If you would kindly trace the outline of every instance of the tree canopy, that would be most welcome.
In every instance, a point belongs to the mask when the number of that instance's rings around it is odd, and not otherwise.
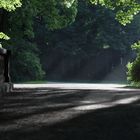
[[[45,18],[47,23],[49,24],[51,29],[59,28],[67,25],[67,23],[74,21],[77,11],[77,6],[78,0],[47,0],[43,1],[35,0],[25,0],[25,2],[28,4],[26,5],[28,8],[29,4],[33,9],[35,13],[33,15],[37,14],[41,15]],[[116,19],[121,23],[124,25],[131,22],[136,14],[138,14],[140,10],[140,5],[138,0],[84,0],[87,1],[89,3],[96,5],[100,5],[115,11],[116,13]],[[21,6],[24,1],[19,0],[1,0],[0,3],[0,8],[2,8],[8,11],[11,11],[16,9],[16,8]]]
[[[17,7],[21,7],[22,3],[21,5],[21,0],[1,0],[0,3],[0,8],[2,8],[8,11],[12,11],[16,9]]]
[[[8,0],[4,1],[6,0],[1,0],[0,3],[0,8],[4,9],[8,11],[12,11],[16,9],[17,7],[21,7],[22,3],[21,5],[21,0]],[[0,30],[0,39],[5,39],[6,40],[11,39],[9,37],[2,32]],[[4,20],[2,19],[0,19],[0,24],[1,22],[1,20]]]
[[[10,35],[11,40],[9,41],[3,42],[3,46],[12,49],[13,54],[12,57],[12,73],[13,79],[17,81],[25,80],[29,80],[41,79],[44,74],[41,64],[42,63],[43,68],[47,65],[45,62],[40,62],[40,57],[42,60],[44,56],[50,52],[50,50],[55,50],[59,54],[66,55],[70,56],[69,59],[74,58],[78,61],[75,64],[83,60],[82,58],[93,59],[93,55],[98,54],[104,50],[107,49],[117,50],[122,53],[126,51],[128,47],[139,39],[139,32],[140,28],[139,19],[140,4],[138,0],[47,0],[43,1],[39,0],[0,0],[0,38],[8,40]],[[135,15],[139,18],[131,24],[125,27],[123,26],[133,21]],[[81,60],[80,61],[79,56],[81,56]],[[19,66],[17,69],[17,65]],[[3,34],[6,33],[7,35]]]
[[[46,26],[51,29],[56,29],[66,27],[66,26],[74,21],[76,17],[77,12],[77,8],[78,0],[47,0],[43,1],[35,0],[27,0],[23,1],[19,0],[1,0],[0,3],[0,8],[4,9],[8,11],[12,11],[16,9],[17,7],[21,7],[22,3],[25,4],[25,13],[29,6],[31,10],[30,19],[30,20],[34,17],[43,17],[46,23]],[[133,20],[134,16],[135,15],[139,13],[140,9],[140,5],[138,1],[139,0],[86,0],[87,3],[90,3],[96,5],[100,5],[115,11],[116,15],[116,19],[122,24],[125,25]],[[9,39],[4,33],[0,32],[0,38],[3,39]],[[26,12],[25,15],[27,14]]]
[[[134,16],[135,15],[139,13],[140,9],[140,5],[137,0],[91,0],[89,1],[93,4],[104,6],[107,8],[112,9],[110,10],[115,10],[116,12],[116,19],[121,23],[124,25],[126,25],[126,24],[131,22],[133,20]]]

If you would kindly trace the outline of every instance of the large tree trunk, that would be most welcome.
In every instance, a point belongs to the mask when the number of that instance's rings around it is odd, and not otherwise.
[[[5,32],[7,30],[8,18],[8,12],[2,9],[0,9],[0,32]]]

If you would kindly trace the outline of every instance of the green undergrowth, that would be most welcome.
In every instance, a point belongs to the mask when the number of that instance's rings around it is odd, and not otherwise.
[[[131,88],[135,88],[140,89],[140,82],[132,82],[131,84],[128,84],[128,86],[125,87]]]

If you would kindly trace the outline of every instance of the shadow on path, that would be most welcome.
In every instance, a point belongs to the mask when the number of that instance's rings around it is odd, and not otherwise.
[[[4,96],[0,101],[0,140],[44,140],[42,139],[51,140],[140,140],[140,95],[139,91],[126,91],[104,90],[79,90],[45,89],[43,90],[16,90],[11,93]]]

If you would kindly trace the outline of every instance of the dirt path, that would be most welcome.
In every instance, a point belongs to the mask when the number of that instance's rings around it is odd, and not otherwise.
[[[65,140],[140,140],[140,91],[131,89],[132,90],[120,88],[103,88],[94,88],[89,90],[85,89],[71,89],[61,88],[57,88],[53,88],[27,89],[16,89],[11,93],[6,95],[0,99],[0,140]]]

